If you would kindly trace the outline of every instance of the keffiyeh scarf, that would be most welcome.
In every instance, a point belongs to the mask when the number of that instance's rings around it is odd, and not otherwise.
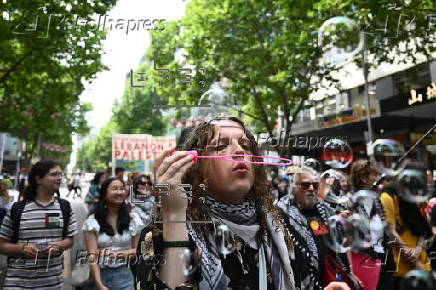
[[[243,240],[251,247],[255,249],[263,247],[265,254],[265,258],[270,268],[275,289],[280,290],[294,290],[295,288],[292,269],[289,262],[289,256],[282,231],[275,231],[276,227],[272,225],[272,218],[267,216],[268,233],[266,233],[259,244],[257,235],[259,230],[259,225],[257,222],[257,215],[253,200],[247,199],[242,203],[234,205],[229,205],[221,203],[210,197],[205,197],[204,205],[207,216],[216,224],[225,224],[229,227],[233,234]],[[225,275],[221,262],[220,256],[217,250],[218,246],[215,244],[214,233],[209,233],[208,238],[197,231],[192,224],[188,224],[188,229],[191,237],[201,251],[202,255],[202,279],[199,285],[199,289],[205,289],[222,290],[226,289],[230,279]],[[263,277],[259,277],[260,284]]]
[[[301,209],[295,201],[288,195],[281,198],[277,205],[288,217],[288,224],[290,227],[290,233],[292,241],[297,249],[303,257],[305,256],[308,261],[308,275],[305,280],[302,281],[303,289],[322,289],[320,282],[317,277],[319,276],[318,269],[318,251],[311,232],[307,223],[307,220],[302,213]],[[323,222],[326,223],[329,217],[333,215],[333,211],[325,202],[317,201],[315,207]]]

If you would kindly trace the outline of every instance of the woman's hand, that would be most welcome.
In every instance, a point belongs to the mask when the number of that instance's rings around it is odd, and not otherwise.
[[[326,290],[351,290],[351,289],[346,283],[342,282],[331,282],[323,289]]]
[[[189,201],[181,194],[181,190],[177,188],[177,185],[182,183],[182,178],[186,172],[192,165],[193,156],[188,154],[185,152],[175,151],[174,148],[166,150],[156,159],[156,179],[155,184],[168,184],[170,187],[170,194],[161,194],[162,218],[165,220],[186,220],[186,209]],[[175,154],[169,155],[173,150]]]

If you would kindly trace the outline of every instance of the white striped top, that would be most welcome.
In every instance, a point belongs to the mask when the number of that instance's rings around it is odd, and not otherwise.
[[[53,290],[58,289],[63,289],[63,284],[61,276],[62,270],[62,256],[54,257],[44,257],[37,255],[40,257],[29,259],[22,257],[9,259],[6,277],[2,289],[8,290],[23,289],[36,289],[40,290],[47,289]],[[46,206],[41,205],[36,202],[28,202],[25,207],[21,216],[18,238],[18,243],[26,243],[51,242],[63,240],[63,221],[62,212],[58,201],[54,200],[53,202]],[[0,229],[0,238],[10,241],[13,236],[12,222],[9,210],[4,219]],[[74,213],[71,211],[68,228],[68,236],[71,237],[77,234],[77,225]]]

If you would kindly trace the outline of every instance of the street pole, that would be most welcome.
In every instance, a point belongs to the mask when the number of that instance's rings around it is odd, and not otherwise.
[[[368,143],[367,147],[369,157],[371,162],[375,162],[375,160],[372,148],[373,140],[373,135],[372,124],[371,113],[370,100],[368,91],[369,91],[368,81],[369,69],[367,61],[367,42],[367,37],[366,33],[363,32],[363,38],[362,61],[363,65],[364,81],[365,81],[364,88],[365,95],[367,104],[366,103],[367,111],[367,115],[368,137]]]
[[[41,159],[41,133],[38,133],[37,145],[38,155],[38,160],[36,161],[40,161]]]
[[[3,166],[4,150],[5,145],[6,133],[2,133],[4,134],[0,134],[2,137],[0,153],[0,174],[1,174]]]
[[[19,148],[17,164],[16,163],[15,177],[14,190],[17,190],[18,186],[20,173],[21,159],[22,152],[21,143]]]

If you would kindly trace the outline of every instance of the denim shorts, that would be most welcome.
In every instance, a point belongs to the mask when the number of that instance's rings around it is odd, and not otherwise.
[[[102,282],[105,286],[111,290],[134,290],[134,278],[132,273],[130,269],[125,266],[114,268],[100,268],[100,273]],[[89,290],[96,289],[98,288],[93,284],[82,288],[85,290]]]

